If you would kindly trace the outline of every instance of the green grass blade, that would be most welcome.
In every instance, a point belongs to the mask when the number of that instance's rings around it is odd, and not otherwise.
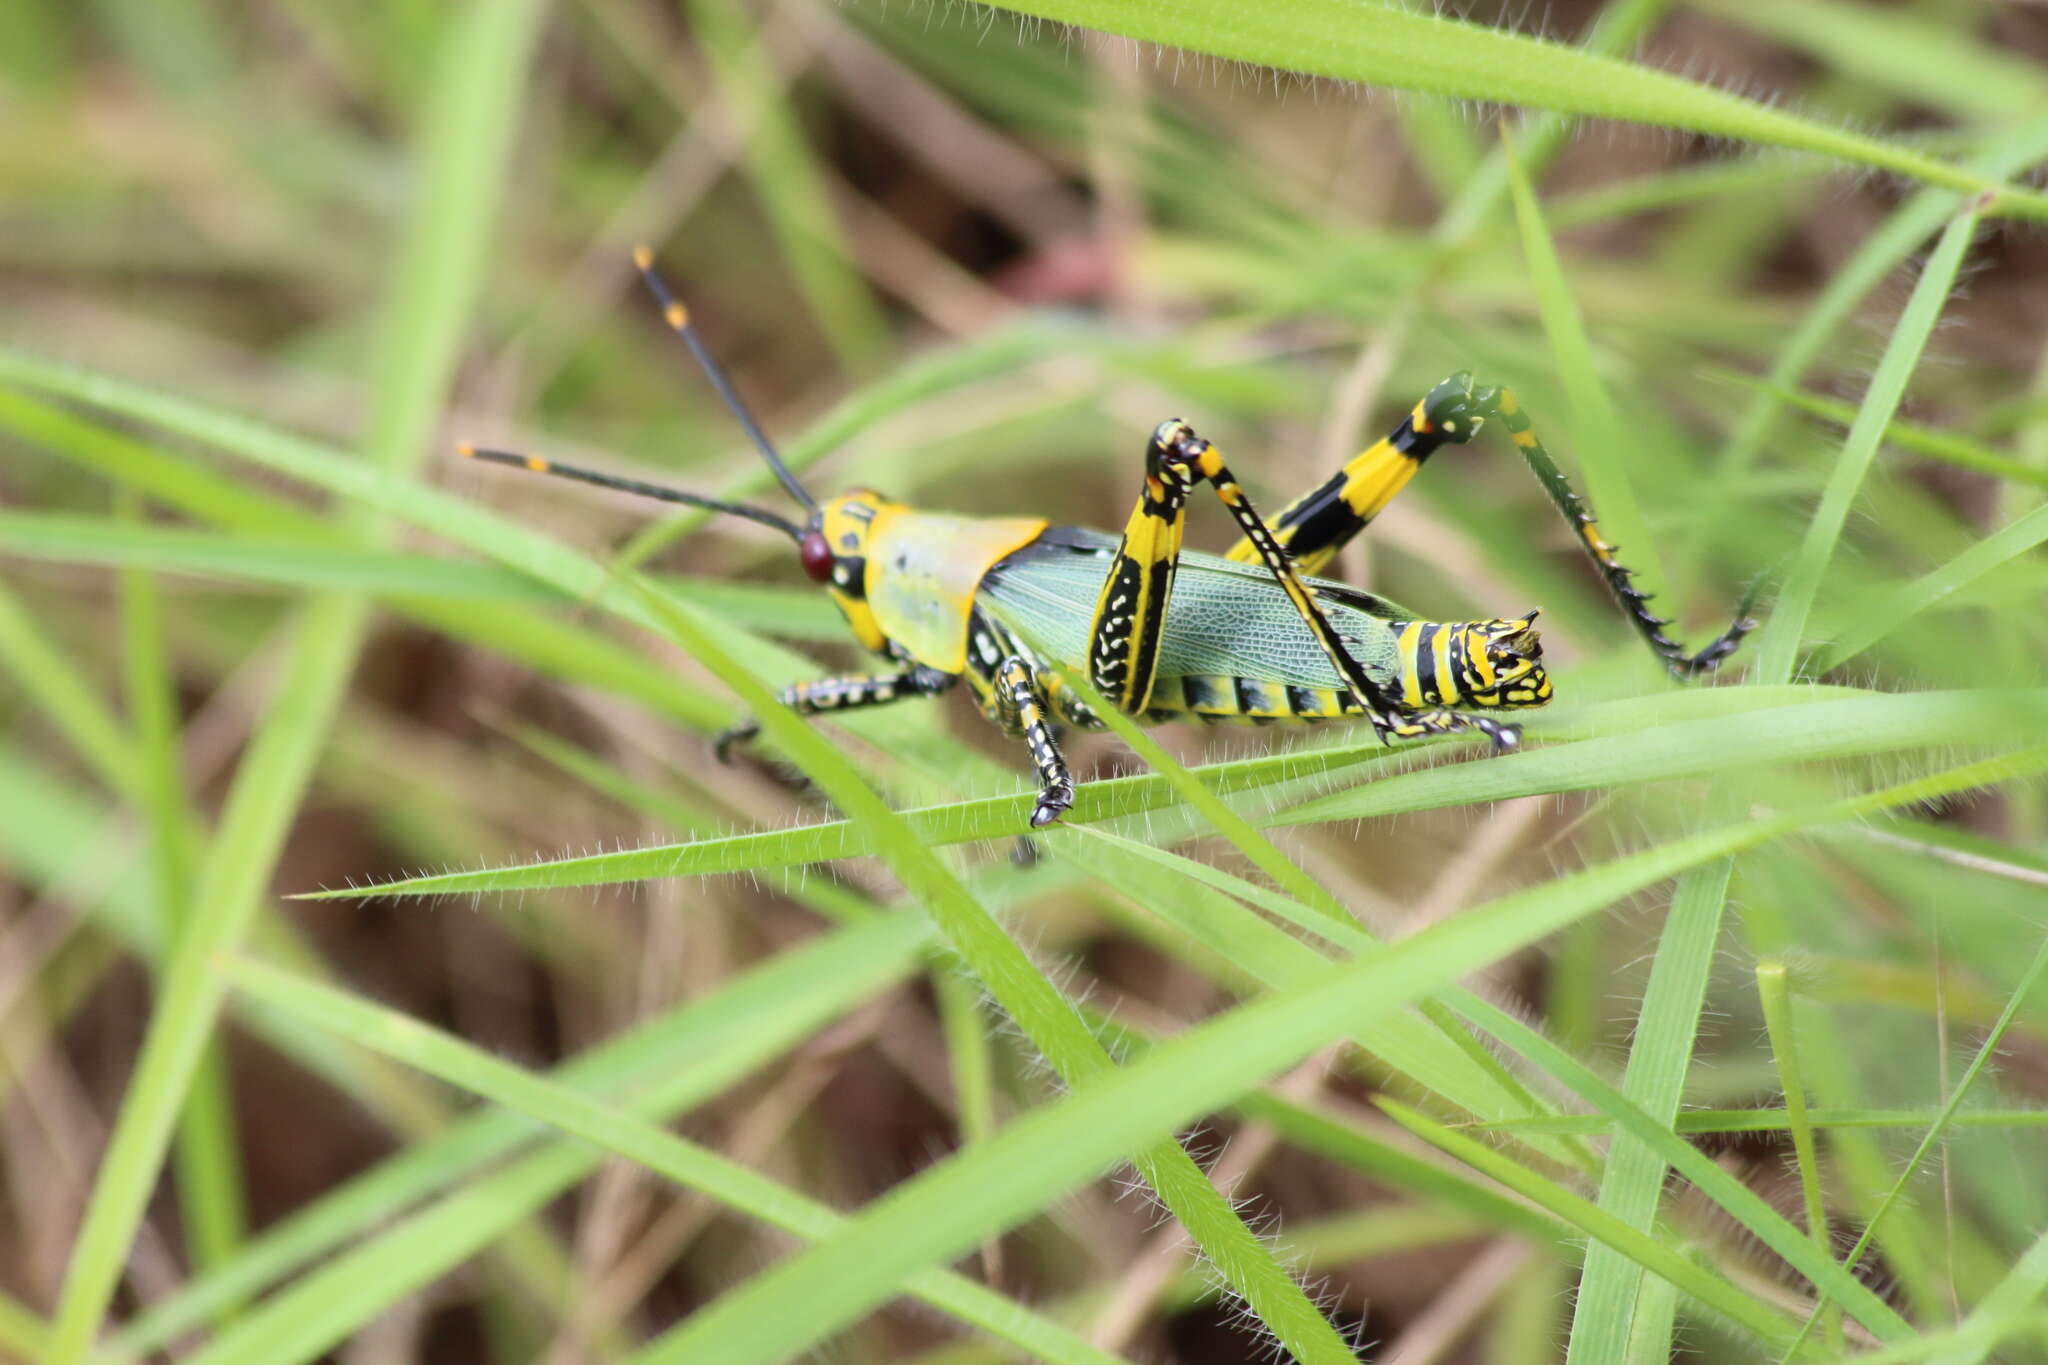
[[[1377,952],[1382,945],[1348,918],[1336,921],[1324,910],[1181,855],[1087,827],[1085,841],[1061,840],[1061,855],[1122,892],[1135,905],[1195,943],[1216,952],[1273,991],[1293,989],[1327,962],[1326,956],[1237,904],[1238,900],[1270,912],[1323,939],[1348,956]],[[1421,1089],[1470,1114],[1535,1114],[1547,1110],[1492,1054],[1474,1046],[1468,1030],[1438,1001],[1429,1001],[1413,1016],[1402,1012],[1388,1017],[1372,1033],[1356,1035],[1352,1040],[1379,1065],[1399,1073]],[[1533,1143],[1549,1159],[1590,1169],[1596,1164],[1582,1145]],[[1140,863],[1167,871],[1175,881],[1144,876]],[[1464,992],[1452,991],[1444,999],[1464,999]]]
[[[137,769],[135,784],[149,828],[150,855],[165,942],[175,942],[178,928],[187,922],[202,833],[186,792],[175,682],[165,648],[160,597],[153,577],[131,569],[120,574],[119,591],[124,692],[132,719]],[[221,1040],[214,1039],[200,1060],[179,1124],[174,1155],[187,1246],[196,1266],[220,1264],[247,1233],[247,1209],[229,1073]],[[122,496],[123,526],[141,525],[139,504]]]
[[[1381,1097],[1374,1102],[1401,1126],[1563,1219],[1620,1259],[1662,1279],[1733,1323],[1776,1347],[1788,1344],[1796,1337],[1796,1325],[1782,1313],[1667,1246],[1659,1239],[1512,1161],[1482,1143],[1459,1134],[1398,1103]],[[1633,1316],[1624,1312],[1619,1321],[1625,1332]],[[1606,1360],[1621,1360],[1620,1352]]]
[[[73,1250],[53,1329],[50,1360],[56,1365],[82,1360],[105,1313],[162,1159],[173,1123],[218,1017],[223,993],[209,960],[239,943],[256,911],[287,829],[308,781],[364,632],[368,612],[357,599],[316,599],[297,620],[281,671],[283,686],[250,742],[195,888],[194,912],[165,968],[159,1000]],[[385,329],[364,448],[371,465],[402,470],[418,459],[456,361],[456,347],[483,269],[474,217],[498,202],[523,67],[542,17],[538,3],[520,1],[466,10],[443,35],[446,72],[427,115],[421,204],[400,247],[397,281],[382,320]]]
[[[0,350],[0,376],[186,435],[468,547],[516,573],[538,580],[566,598],[602,607],[645,625],[655,618],[604,566],[475,502],[419,484],[305,438],[169,394]],[[731,639],[756,666],[793,670],[802,665],[798,657],[744,635]],[[641,660],[642,681],[658,684],[656,700],[664,710],[677,711],[676,698],[658,702],[661,690],[691,701],[691,689]],[[592,638],[523,613],[518,634],[551,636],[557,641]],[[727,717],[722,706],[685,707],[686,720],[711,729]],[[337,533],[331,528],[309,533],[318,543],[334,538]],[[443,615],[458,626],[471,609],[466,608]],[[573,651],[557,660],[562,667],[574,663]],[[616,646],[599,645],[617,655]]]
[[[52,1331],[49,1362],[66,1365],[84,1359],[123,1268],[191,1079],[216,1024],[224,990],[211,966],[212,958],[239,943],[258,909],[278,851],[308,781],[363,633],[365,610],[351,599],[316,600],[294,623],[269,712],[239,768],[193,895],[194,913],[165,964],[155,1010],[74,1247]]]
[[[1682,876],[1673,897],[1636,1023],[1622,1090],[1625,1097],[1659,1124],[1668,1126],[1679,1112],[1718,939],[1732,867],[1725,860],[1696,869]],[[1566,1354],[1567,1365],[1659,1356],[1657,1340],[1643,1338],[1649,1322],[1638,1320],[1645,1270],[1644,1263],[1604,1241],[1589,1247],[1574,1307]],[[1653,1234],[1668,1167],[1662,1154],[1632,1135],[1621,1133],[1610,1146],[1598,1193],[1598,1208],[1622,1226],[1642,1235]]]
[[[1979,213],[1970,208],[1952,220],[1923,270],[1869,386],[1805,536],[1788,571],[1782,590],[1762,630],[1758,650],[1758,678],[1766,684],[1791,681],[1810,613],[1861,484],[1950,293],[1977,226]]]
[[[595,885],[721,872],[754,871],[875,854],[879,848],[869,831],[847,820],[634,850],[538,861],[518,867],[423,875],[388,883],[301,893],[303,899],[335,899],[382,895],[427,895]],[[921,843],[931,846],[1009,838],[1026,831],[1036,793],[1019,793],[908,810],[900,814]],[[1334,769],[1381,759],[1385,750],[1376,744],[1270,756],[1205,766],[1197,772],[1224,793],[1292,782],[1312,782]],[[1172,806],[1178,797],[1163,777],[1148,775],[1100,780],[1082,786],[1064,824],[1078,824],[1144,814]]]
[[[340,543],[344,536],[311,511],[228,478],[190,460],[177,458],[127,433],[17,391],[0,386],[0,425],[26,442],[46,448],[152,500],[206,521],[254,533],[318,543]],[[96,390],[89,376],[0,348],[0,369],[33,387],[118,409],[122,397],[143,392],[123,386]]]
[[[1754,972],[1768,1036],[1785,1099],[1788,1128],[1793,1142],[1808,1233],[1822,1255],[1833,1256],[1833,1245],[1822,1194],[1818,1156],[1806,1103],[1806,1086],[1799,1056],[1791,993],[1784,963],[1776,960],[1758,963]],[[1829,1305],[1830,1344],[1839,1352],[1842,1345],[1838,1307]]]
[[[1500,195],[1508,189],[1509,149],[1505,141],[1492,148],[1484,159],[1448,200],[1431,233],[1438,244],[1463,244],[1487,220]],[[1626,58],[1672,7],[1671,0],[1621,0],[1601,9],[1579,47],[1584,52],[1605,58]],[[1577,128],[1575,121],[1554,113],[1524,114],[1515,132],[1524,169],[1534,178],[1549,165]]]
[[[1631,447],[1622,437],[1622,423],[1599,372],[1580,307],[1568,284],[1558,252],[1529,178],[1517,157],[1514,136],[1503,125],[1502,144],[1508,170],[1508,182],[1528,273],[1559,376],[1569,397],[1575,421],[1574,441],[1592,508],[1597,509],[1608,539],[1631,547],[1630,563],[1639,568],[1639,586],[1652,594],[1667,581],[1622,456]]]
[[[1987,735],[2048,736],[2048,690],[1970,691],[1890,695],[1807,688],[1685,690],[1585,709],[1592,729],[1613,733],[1513,755],[1393,774],[1363,786],[1252,815],[1261,825],[1297,825],[1444,809],[1520,796],[1591,790],[1745,769],[1758,763],[1811,761],[1983,742]],[[308,893],[309,899],[495,892],[611,884],[655,878],[757,870],[873,854],[878,847],[866,832],[847,821],[474,871],[431,874],[375,885]],[[1349,763],[1385,762],[1386,750],[1374,742],[1207,765],[1191,771],[1223,794],[1293,781],[1326,785],[1325,773]],[[1002,838],[1023,831],[1034,797],[1021,793],[907,811],[902,817],[922,843],[937,844]],[[1144,775],[1085,783],[1063,824],[1078,825],[1161,809],[1177,796],[1164,777]]]
[[[625,1158],[685,1188],[701,1191],[750,1217],[813,1242],[836,1234],[844,1224],[843,1216],[700,1145],[682,1139],[579,1092],[499,1060],[454,1037],[401,1014],[290,973],[241,958],[227,968],[235,988],[264,1005],[381,1052],[395,1060]],[[1043,1360],[1111,1365],[1120,1360],[1004,1297],[955,1273],[928,1269],[905,1282],[904,1289],[949,1314]]]
[[[876,1304],[909,1270],[946,1259],[1090,1178],[1130,1150],[1237,1097],[1337,1037],[1362,1028],[1473,970],[1663,878],[1818,823],[1848,818],[1934,793],[2001,781],[2048,766],[2047,747],[1800,812],[1686,838],[1506,897],[1429,928],[1368,959],[1333,965],[1298,990],[1262,997],[1185,1033],[1124,1068],[1020,1119],[972,1152],[954,1157],[869,1206],[842,1235],[776,1266],[718,1300],[637,1357],[635,1365],[701,1359],[770,1360],[793,1355]]]
[[[287,1287],[216,1335],[207,1346],[184,1357],[190,1365],[290,1365],[320,1357],[357,1329],[467,1259],[480,1244],[501,1233],[508,1220],[531,1215],[587,1177],[600,1162],[594,1154],[556,1146],[512,1162],[488,1179],[455,1191],[384,1231],[365,1249],[351,1252]]]
[[[715,1096],[797,1042],[912,972],[932,931],[916,917],[896,913],[802,944],[736,976],[716,990],[592,1048],[552,1073],[559,1083],[608,1098],[641,1117],[665,1119]],[[358,1237],[365,1242],[244,1316],[242,1325],[258,1340],[291,1333],[303,1303],[317,1303],[387,1257],[375,1230],[498,1164],[534,1137],[538,1126],[513,1114],[495,1112],[468,1116],[444,1132],[416,1143],[258,1233],[233,1261],[142,1312],[112,1338],[107,1354],[124,1361],[157,1349],[206,1320],[222,1304],[255,1294]],[[554,1183],[485,1176],[481,1186],[494,1192],[481,1217],[461,1218],[443,1210],[428,1213],[454,1242],[434,1243],[436,1254],[412,1288],[461,1262],[595,1169],[601,1157],[577,1144],[558,1144],[576,1160],[557,1168]],[[363,1317],[329,1319],[332,1335],[291,1336],[294,1353],[314,1357],[385,1305],[374,1298],[363,1301]]]
[[[574,605],[572,599],[542,583],[498,565],[266,534],[221,535],[187,527],[120,523],[110,519],[37,512],[0,512],[0,554],[50,562],[132,567],[285,588],[352,591],[392,598],[430,598],[522,604]],[[657,576],[654,580],[665,589],[752,630],[777,638],[839,642],[846,635],[843,617],[816,591],[698,577]]]
[[[1825,1254],[1820,1253],[1802,1233],[1745,1184],[1736,1179],[1580,1061],[1538,1034],[1496,1028],[1494,1019],[1512,1017],[1482,1001],[1466,1008],[1469,1016],[1579,1094],[1586,1101],[1615,1119],[1622,1132],[1642,1143],[1810,1281],[1836,1296],[1866,1327],[1883,1340],[1893,1340],[1912,1330],[1906,1320]],[[2032,773],[2048,761],[2048,748],[2040,748],[1984,765],[1972,765],[1890,790],[1942,789],[1974,772]]]
[[[11,1351],[24,1360],[42,1360],[47,1347],[49,1325],[11,1296],[0,1294],[0,1351]]]
[[[33,702],[93,774],[115,794],[132,793],[138,765],[131,741],[86,676],[36,620],[25,602],[0,584],[0,662],[23,697]]]
[[[756,13],[728,0],[692,0],[687,7],[734,123],[748,130],[742,153],[749,178],[765,208],[782,258],[787,261],[810,308],[846,370],[858,374],[872,372],[889,349],[890,332],[868,285],[854,266],[849,242],[832,206],[819,161],[808,144],[785,87],[773,71],[767,49],[770,38],[750,24]]]
[[[2014,482],[2048,488],[2048,470],[2002,454],[1978,442],[1896,418],[1885,426],[1883,441],[1901,450]],[[1847,429],[1853,425],[1858,411],[1853,405],[1798,389],[1771,385],[1735,372],[1714,370],[1711,375]]]
[[[1993,47],[1962,26],[1940,22],[1936,15],[1864,7],[1833,0],[1803,0],[1797,5],[1770,4],[1762,0],[1708,0],[1706,10],[1808,54],[1836,76],[1890,90],[1908,102],[1944,112],[1959,119],[2003,124],[2016,113],[2048,107],[2048,83],[2037,65]]]
[[[1080,669],[1061,670],[1066,683],[1112,731],[1171,786],[1181,798],[1297,904],[1320,918],[1325,932],[1354,931],[1357,921],[1349,910],[1290,859],[1250,822],[1202,783],[1136,723],[1115,709]],[[1383,1030],[1384,1035],[1361,1043],[1410,1076],[1440,1084],[1461,1073],[1465,1083],[1455,1093],[1456,1101],[1473,1112],[1492,1112],[1502,1105],[1534,1112],[1539,1105],[1489,1052],[1475,1045],[1458,1022],[1433,1002],[1425,1002],[1421,1012],[1441,1037],[1426,1038],[1427,1029]],[[1442,1042],[1462,1051],[1467,1066],[1459,1067],[1457,1056],[1442,1057]],[[1031,645],[1037,644],[1012,621],[1004,621]],[[1247,917],[1241,928],[1253,932],[1257,922]],[[1187,864],[1175,859],[1167,864],[1179,870]],[[1041,647],[1039,657],[1050,657]]]
[[[1765,374],[1766,389],[1755,396],[1727,437],[1716,471],[1722,498],[1711,513],[1700,518],[1698,537],[1722,535],[1738,494],[1748,483],[1753,465],[1770,434],[1781,406],[1770,390],[1796,389],[1829,340],[1837,334],[1860,302],[1956,213],[1960,201],[1949,193],[1932,191],[1913,196],[1859,246],[1846,263],[1834,272],[1819,296],[1807,309]],[[2036,118],[1997,139],[1968,164],[1986,175],[2006,176],[2048,155],[2048,118]]]
[[[1900,147],[1842,130],[1661,71],[1462,21],[1400,11],[1366,0],[1314,0],[1250,9],[1229,0],[1186,0],[1173,6],[1143,0],[1007,0],[999,8],[1238,61],[1388,88],[1677,128],[1743,142],[1787,147],[1893,172],[1967,194],[1993,192],[1992,212],[2048,218],[2048,197],[1999,183]]]
[[[1941,1354],[1925,1357],[1939,1365],[1982,1365],[2003,1338],[2031,1319],[2033,1333],[2038,1337],[2048,1334],[2048,1313],[2029,1313],[2048,1291],[2048,1232],[2044,1232],[2015,1260],[2007,1274],[1982,1297],[1955,1333],[1962,1340],[1941,1343]]]
[[[1679,1112],[1671,1127],[1680,1134],[1755,1133],[1789,1132],[1792,1121],[1784,1108],[1739,1109],[1690,1109]],[[1815,1108],[1806,1110],[1806,1123],[1816,1131],[1834,1128],[1924,1128],[1934,1120],[1934,1110],[1889,1109],[1837,1109]],[[1612,1131],[1613,1120],[1596,1114],[1505,1121],[1497,1126],[1506,1130],[1593,1135]],[[1951,1123],[1957,1127],[2048,1127],[2048,1109],[1984,1109],[1957,1113]]]
[[[1816,674],[1825,674],[1877,644],[1919,614],[2048,541],[2048,505],[2024,515],[1976,543],[1936,569],[1897,588],[1863,608],[1813,658],[1808,667]]]
[[[490,259],[488,229],[504,196],[532,59],[546,15],[542,0],[498,0],[452,12],[442,26],[414,157],[407,169],[417,207],[400,235],[368,377],[373,398],[361,447],[365,459],[376,468],[404,475],[420,467],[439,421]]]
[[[1965,1099],[1997,1051],[2019,1013],[2048,972],[2048,939],[2044,939],[2034,958],[2020,978],[1999,1017],[1980,1044],[1974,1057],[1954,1086],[1937,1115],[1872,1214],[1845,1259],[1845,1265],[1852,1269],[1857,1265],[1883,1221],[1953,1121]],[[2038,1279],[2045,1273],[2038,1267],[2028,1267],[2027,1278]]]
[[[641,587],[643,600],[673,638],[739,695],[768,732],[855,824],[872,832],[879,853],[994,998],[1070,1086],[1114,1072],[1116,1066],[1067,1001],[957,879],[865,782],[844,755],[782,704],[717,643],[708,630],[669,601]],[[1178,1142],[1169,1137],[1130,1154],[1134,1165],[1234,1290],[1282,1344],[1304,1362],[1352,1360],[1348,1346],[1273,1255],[1271,1247],[1252,1232]],[[662,1352],[669,1359],[703,1358]]]
[[[1609,787],[1766,765],[1918,748],[1910,728],[1924,723],[1946,743],[1970,743],[1983,737],[1982,724],[2013,724],[2036,735],[2048,717],[2048,693],[1973,691],[1863,696],[1775,706],[1746,713],[1653,723],[1600,738],[1526,751],[1471,764],[1403,773],[1303,804],[1276,817],[1284,824],[1364,818],[1520,796]],[[1692,691],[1657,698],[1673,705],[1656,713],[1672,717],[1722,704],[1703,701],[1710,693]],[[1865,727],[1901,723],[1910,729],[1883,735]],[[1729,698],[1762,690],[1722,689]]]

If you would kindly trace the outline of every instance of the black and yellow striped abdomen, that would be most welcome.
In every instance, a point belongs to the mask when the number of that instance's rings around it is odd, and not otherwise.
[[[1362,716],[1365,710],[1355,699],[1333,687],[1315,687],[1224,675],[1159,677],[1143,719],[1150,724],[1191,718],[1208,723],[1241,723],[1250,724],[1307,723]]]

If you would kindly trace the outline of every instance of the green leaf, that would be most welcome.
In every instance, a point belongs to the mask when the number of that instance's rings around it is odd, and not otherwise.
[[[1659,1239],[1511,1161],[1481,1143],[1457,1133],[1394,1101],[1379,1097],[1375,1103],[1408,1130],[1548,1210],[1610,1250],[1621,1261],[1658,1276],[1693,1299],[1775,1347],[1790,1345],[1798,1331],[1784,1314],[1669,1247]],[[1625,1342],[1632,1304],[1604,1304],[1605,1308],[1620,1311],[1616,1321]],[[1582,1310],[1574,1317],[1575,1326],[1588,1310]],[[1620,1353],[1604,1359],[1620,1360]],[[1575,1329],[1574,1342],[1582,1339]]]
[[[466,1116],[439,1134],[422,1139],[259,1232],[233,1260],[135,1316],[110,1341],[110,1355],[124,1360],[156,1350],[205,1321],[220,1305],[257,1293],[359,1237],[362,1242],[246,1313],[220,1348],[261,1364],[316,1356],[395,1300],[463,1261],[594,1171],[603,1158],[581,1143],[564,1142],[524,1163],[506,1161],[540,1129],[519,1115],[493,1110]],[[558,1083],[604,1097],[640,1117],[667,1119],[720,1093],[795,1043],[913,971],[931,930],[913,915],[892,913],[792,948],[580,1055],[553,1073]],[[428,1256],[402,1264],[379,1229],[426,1201],[417,1214]],[[449,1194],[474,1178],[476,1198],[452,1206]],[[382,1277],[383,1294],[362,1288],[370,1275]]]
[[[226,968],[235,987],[269,1008],[289,1014],[629,1160],[685,1188],[700,1191],[754,1219],[814,1242],[838,1233],[845,1217],[699,1144],[689,1142],[571,1088],[510,1065],[440,1030],[294,974],[241,958]],[[1121,1359],[961,1275],[926,1269],[904,1283],[906,1292],[1043,1360],[1111,1365]]]
[[[1368,0],[1295,0],[1292,4],[1251,7],[1223,0],[1007,0],[999,8],[1242,62],[1389,88],[1669,127],[1745,142],[1787,147],[1895,172],[1942,188],[1993,195],[1987,211],[2036,218],[2048,217],[2048,197],[1997,182],[1913,152],[1647,67],[1453,19],[1406,12]]]
[[[845,756],[794,714],[717,643],[696,617],[634,581],[645,603],[672,636],[741,697],[764,728],[843,811],[873,838],[878,852],[999,1004],[1069,1086],[1115,1071],[1115,1064],[1057,989],[911,829],[867,784]],[[1232,1287],[1282,1344],[1304,1362],[1352,1360],[1350,1349],[1273,1254],[1170,1134],[1130,1155],[1132,1163]],[[665,1352],[667,1360],[703,1358]]]
[[[366,613],[356,600],[331,598],[314,601],[290,629],[270,709],[243,758],[193,894],[194,911],[163,968],[154,1012],[72,1253],[46,1359],[57,1365],[83,1360],[127,1259],[128,1247],[154,1185],[178,1113],[218,1018],[224,988],[211,970],[214,957],[240,943],[259,907],[273,866],[312,770],[362,636]]]
[[[970,1152],[953,1157],[870,1205],[842,1235],[781,1263],[713,1303],[635,1358],[635,1365],[701,1359],[780,1359],[797,1353],[875,1305],[910,1270],[947,1259],[1096,1175],[1121,1156],[1227,1102],[1314,1051],[1585,915],[1678,872],[1815,824],[2048,768],[2048,747],[1976,765],[1830,805],[1674,841],[1496,901],[1424,930],[1366,959],[1333,965],[1299,988],[1244,1004],[1021,1119]]]
[[[1673,897],[1636,1024],[1622,1091],[1626,1098],[1657,1123],[1669,1126],[1679,1112],[1720,930],[1732,865],[1724,860],[1684,874]],[[1642,1338],[1648,1315],[1639,1313],[1646,1263],[1605,1240],[1589,1247],[1574,1309],[1566,1356],[1568,1364],[1658,1357],[1660,1342]],[[1624,1131],[1611,1144],[1597,1199],[1600,1212],[1638,1235],[1654,1234],[1668,1166],[1661,1152]],[[1669,1358],[1669,1342],[1664,1340],[1662,1355]]]
[[[218,831],[198,874],[193,913],[164,968],[159,998],[73,1250],[52,1331],[50,1365],[70,1365],[84,1358],[109,1303],[161,1163],[171,1128],[219,1014],[223,989],[210,970],[211,958],[241,942],[255,914],[350,672],[367,622],[367,608],[356,598],[318,598],[299,615],[285,649],[276,700],[253,735],[229,793]],[[532,0],[473,7],[451,22],[444,37],[446,70],[424,127],[425,189],[400,247],[397,280],[381,319],[386,330],[363,449],[372,467],[402,470],[417,460],[456,362],[456,350],[483,268],[473,218],[498,201],[523,67],[538,33],[541,7]]]
[[[1765,684],[1790,681],[1808,618],[1862,482],[1950,292],[1977,227],[1978,213],[1973,207],[1954,218],[1922,272],[1868,388],[1811,523],[1787,573],[1784,587],[1762,630],[1758,650],[1758,676]]]

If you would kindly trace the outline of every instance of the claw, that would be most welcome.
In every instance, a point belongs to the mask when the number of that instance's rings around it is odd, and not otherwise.
[[[750,741],[759,733],[759,727],[755,722],[747,721],[721,732],[714,741],[714,755],[720,766],[729,766],[731,762],[731,751],[734,745]]]

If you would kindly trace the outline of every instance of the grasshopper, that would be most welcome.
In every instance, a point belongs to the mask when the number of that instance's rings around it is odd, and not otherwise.
[[[1257,510],[1217,448],[1177,418],[1159,424],[1146,443],[1142,490],[1120,536],[1031,517],[969,517],[924,511],[859,488],[819,502],[787,467],[641,246],[634,262],[663,313],[790,497],[805,510],[801,523],[771,511],[501,450],[461,448],[475,458],[749,519],[791,538],[803,571],[832,597],[858,643],[892,662],[890,671],[822,679],[784,689],[781,703],[806,716],[940,695],[965,680],[987,718],[1028,747],[1040,790],[1029,824],[1044,828],[1071,807],[1076,791],[1057,727],[1102,728],[1101,719],[1064,679],[1063,670],[1082,669],[1101,697],[1132,720],[1279,723],[1365,719],[1384,741],[1474,731],[1502,753],[1519,747],[1521,727],[1478,712],[1542,706],[1553,697],[1532,610],[1510,619],[1427,621],[1380,596],[1314,576],[1389,503],[1440,446],[1464,444],[1498,421],[1568,523],[1628,621],[1675,678],[1712,672],[1753,628],[1746,599],[1729,628],[1693,654],[1673,640],[1542,443],[1512,392],[1457,373],[1436,386],[1390,432],[1268,522]],[[1188,494],[1206,483],[1237,522],[1241,539],[1222,557],[1181,548]],[[758,730],[747,721],[717,739],[719,760]]]

